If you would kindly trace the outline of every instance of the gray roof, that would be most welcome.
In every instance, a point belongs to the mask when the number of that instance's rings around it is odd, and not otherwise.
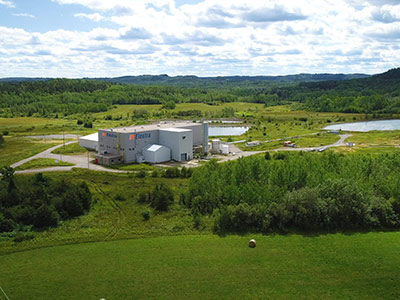
[[[162,122],[158,124],[144,125],[131,126],[127,127],[122,127],[105,129],[101,129],[101,130],[106,131],[110,131],[123,133],[136,132],[153,131],[151,130],[163,129],[180,128],[185,127],[202,126],[202,123],[196,123],[189,121],[185,122]]]

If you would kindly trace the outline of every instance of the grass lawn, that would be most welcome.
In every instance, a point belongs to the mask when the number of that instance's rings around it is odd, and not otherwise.
[[[30,169],[47,167],[58,166],[73,166],[73,164],[66,162],[62,161],[58,161],[56,162],[55,160],[47,158],[37,158],[39,159],[34,159],[16,168],[16,170],[23,170]]]
[[[56,149],[53,151],[52,152],[53,154],[72,155],[78,155],[86,153],[88,150],[85,148],[80,146],[78,142],[77,143],[73,143],[65,146],[66,147],[61,147]]]
[[[400,297],[399,279],[400,275],[400,234],[396,232],[345,235],[335,234],[316,236],[282,235],[228,236],[222,238],[214,235],[176,236],[67,245],[14,253],[0,256],[0,283],[10,299],[216,299],[396,299]],[[257,241],[257,248],[251,249],[247,246],[248,240],[254,237]]]
[[[5,136],[5,142],[0,148],[0,168],[6,165],[10,165],[21,160],[29,157],[41,152],[58,144],[62,143],[62,140],[39,140],[26,138],[16,137],[11,137]]]

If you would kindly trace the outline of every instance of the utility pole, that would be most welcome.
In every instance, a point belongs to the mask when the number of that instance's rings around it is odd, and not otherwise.
[[[89,151],[87,151],[87,157],[88,167],[88,171],[89,169]]]
[[[64,124],[63,127],[63,147],[65,151],[65,139],[64,128]]]

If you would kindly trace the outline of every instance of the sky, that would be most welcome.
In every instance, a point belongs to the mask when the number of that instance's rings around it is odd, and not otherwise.
[[[377,74],[400,65],[400,0],[252,0],[145,0],[0,0],[0,77],[64,77],[71,78],[94,77],[113,77],[130,75],[154,74],[212,76],[243,75],[282,75],[302,73],[358,73]]]

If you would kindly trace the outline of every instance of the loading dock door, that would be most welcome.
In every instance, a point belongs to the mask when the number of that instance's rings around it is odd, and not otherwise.
[[[186,161],[187,159],[187,153],[181,153],[181,161]]]

